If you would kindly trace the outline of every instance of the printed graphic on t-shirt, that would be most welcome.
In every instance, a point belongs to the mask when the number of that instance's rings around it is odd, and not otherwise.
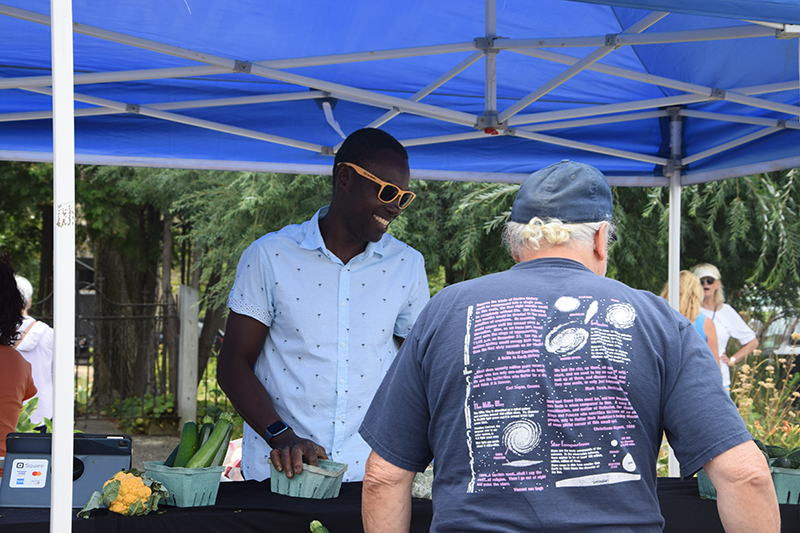
[[[482,302],[468,307],[464,353],[466,439],[470,452],[472,477],[467,492],[499,490],[540,491],[566,487],[592,486],[639,480],[634,450],[638,416],[627,397],[627,367],[630,362],[632,337],[629,332],[636,320],[636,311],[630,304],[612,299],[595,299],[589,296],[564,296],[553,302],[545,302],[531,296]]]

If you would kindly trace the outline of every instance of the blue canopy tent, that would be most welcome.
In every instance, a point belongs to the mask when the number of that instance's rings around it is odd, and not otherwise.
[[[532,171],[565,157],[600,167],[614,185],[668,185],[672,167],[680,166],[683,184],[800,166],[798,108],[798,29],[783,24],[800,24],[800,2],[636,2],[504,1],[487,5],[481,0],[450,2],[411,1],[387,13],[388,4],[351,2],[260,3],[240,0],[219,3],[206,0],[136,0],[101,3],[75,0],[74,9],[75,153],[77,163],[326,173],[342,134],[372,124],[390,131],[408,147],[415,178],[519,181]],[[0,8],[0,49],[5,50],[0,78],[0,158],[44,161],[52,159],[52,124],[49,4],[46,0],[10,0]],[[672,159],[669,147],[669,116],[682,121],[681,157]]]
[[[0,7],[0,160],[55,161],[56,261],[74,254],[74,196],[72,163],[327,174],[338,145],[346,134],[365,126],[380,126],[408,147],[413,178],[519,182],[531,172],[563,158],[577,160],[599,167],[616,186],[670,186],[673,213],[679,213],[681,185],[800,166],[800,76],[799,72],[800,0],[662,0],[598,1],[530,0],[409,0],[403,3],[312,0],[290,3],[243,0],[118,0],[114,2],[47,0],[6,0]],[[68,524],[71,403],[71,356],[64,354],[56,373],[56,394],[64,399],[56,416],[53,527]],[[56,272],[56,345],[72,346],[72,274]],[[677,238],[670,247],[670,279],[678,272]],[[677,235],[679,218],[672,217],[670,233]]]

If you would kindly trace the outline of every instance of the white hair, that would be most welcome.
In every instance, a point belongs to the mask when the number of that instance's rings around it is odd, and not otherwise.
[[[18,289],[22,295],[26,308],[31,301],[33,294],[33,288],[31,283],[25,278],[18,275],[14,275],[16,280]]]
[[[506,231],[504,235],[504,241],[513,254],[518,254],[520,250],[536,251],[543,247],[566,246],[574,249],[584,247],[594,249],[594,237],[605,222],[606,230],[610,236],[609,241],[613,240],[614,228],[611,223],[606,221],[574,224],[564,223],[558,219],[552,218],[544,220],[534,216],[528,224],[510,221],[506,222]]]

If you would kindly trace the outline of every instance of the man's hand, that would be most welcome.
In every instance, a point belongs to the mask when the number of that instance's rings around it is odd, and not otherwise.
[[[290,429],[271,439],[270,444],[273,448],[270,454],[271,462],[279,472],[284,472],[287,478],[291,478],[296,474],[300,474],[303,469],[303,460],[304,456],[308,465],[318,466],[318,459],[329,459],[323,447],[308,439],[299,437]]]

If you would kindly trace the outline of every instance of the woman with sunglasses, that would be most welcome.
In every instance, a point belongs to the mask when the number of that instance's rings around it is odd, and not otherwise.
[[[704,295],[701,306],[712,320],[716,328],[724,387],[729,391],[731,383],[729,368],[740,362],[749,354],[758,347],[759,343],[754,332],[731,306],[725,303],[724,295],[719,271],[713,264],[703,263],[695,266],[692,272],[700,279]],[[729,355],[725,352],[729,339],[734,337],[742,346],[736,353]]]
[[[707,343],[719,367],[720,362],[716,328],[712,320],[706,315],[701,307],[704,294],[699,278],[689,271],[685,270],[680,272],[679,283],[680,298],[679,303],[679,312],[691,322],[700,335]],[[660,293],[663,298],[668,299],[669,286],[667,282]]]

